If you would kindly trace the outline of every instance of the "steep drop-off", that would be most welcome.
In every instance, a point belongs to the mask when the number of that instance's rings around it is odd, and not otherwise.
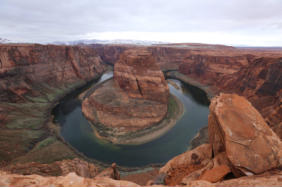
[[[11,160],[16,161],[27,161],[50,162],[67,158],[71,158],[76,157],[74,153],[51,133],[50,126],[55,127],[48,121],[50,117],[50,111],[57,100],[68,92],[94,79],[97,79],[104,72],[105,68],[99,56],[93,48],[84,47],[80,47],[28,44],[18,44],[14,45],[0,45],[0,125],[1,129],[0,134],[0,160],[3,165]]]

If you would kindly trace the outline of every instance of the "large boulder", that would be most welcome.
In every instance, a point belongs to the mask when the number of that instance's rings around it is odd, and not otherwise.
[[[258,174],[279,166],[281,166],[282,160],[282,144],[279,137],[271,130],[257,110],[243,97],[233,94],[220,94],[211,101],[208,128],[209,126],[209,137],[212,147],[214,155],[222,152],[226,152],[226,156],[230,162],[232,171],[235,176]]]

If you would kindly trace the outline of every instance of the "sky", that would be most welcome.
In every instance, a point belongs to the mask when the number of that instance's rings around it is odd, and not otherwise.
[[[141,40],[157,41],[177,43],[185,42],[219,44],[235,45],[262,46],[282,46],[282,0],[0,0],[0,38],[5,38],[17,42],[36,42],[40,43],[56,41],[71,41],[83,39],[113,40],[118,39]]]

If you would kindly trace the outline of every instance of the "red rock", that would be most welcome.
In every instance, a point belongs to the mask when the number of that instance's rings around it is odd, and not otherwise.
[[[106,177],[98,177],[93,179],[81,177],[76,175],[75,173],[69,173],[69,174],[65,176],[53,177],[47,177],[36,175],[26,175],[26,176],[14,174],[9,174],[5,172],[1,171],[0,172],[0,186],[2,186],[9,187],[7,186],[16,187],[33,187],[37,186],[42,187],[63,187],[61,186],[70,187],[133,187],[140,186],[132,182],[121,180],[114,180],[110,178]]]
[[[76,47],[48,45],[22,45],[19,44],[15,45],[0,45],[0,73],[1,77],[0,82],[1,95],[0,102],[5,102],[3,101],[16,102],[25,101],[25,95],[33,96],[34,97],[42,95],[39,90],[38,85],[43,84],[53,87],[59,86],[65,84],[70,84],[81,79],[87,81],[102,73],[105,69],[99,56],[95,51],[95,50],[88,47]]]
[[[175,157],[168,162],[167,161],[166,165],[161,168],[159,172],[161,174],[166,174],[165,181],[166,185],[170,185],[171,186],[180,184],[183,178],[193,172],[206,166],[211,160],[212,154],[211,150],[211,146],[208,144],[204,144],[192,150],[188,151],[182,154]]]
[[[281,187],[282,185],[282,171],[280,170],[276,171],[272,171],[268,172],[258,175],[241,177],[242,178],[236,178],[220,182],[213,184],[213,186],[222,187]]]
[[[254,174],[258,174],[268,170],[279,166],[282,160],[280,151],[282,150],[282,144],[279,138],[268,126],[260,114],[244,97],[232,94],[222,94],[219,96],[214,98],[211,103],[210,107],[209,124],[208,122],[209,130],[209,135],[210,143],[212,144],[213,152],[216,155],[221,152],[226,152],[226,155],[231,164],[232,171],[236,176]]]
[[[215,183],[223,179],[227,174],[231,172],[230,168],[226,165],[219,165],[221,166],[217,166],[211,169],[206,171],[201,175],[199,179],[202,180],[208,181],[212,183]]]
[[[215,183],[211,183],[207,181],[203,180],[196,180],[188,182],[185,186],[192,187],[281,187],[282,185],[282,172],[280,171],[278,172],[268,172],[260,175],[248,176],[226,180]]]

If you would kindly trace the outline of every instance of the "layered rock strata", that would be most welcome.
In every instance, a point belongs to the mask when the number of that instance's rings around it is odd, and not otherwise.
[[[138,50],[128,50],[121,54],[120,60],[115,64],[114,71],[114,78],[119,87],[127,93],[129,97],[133,98],[137,98],[146,99],[153,101],[157,101],[164,104],[167,104],[169,93],[168,86],[163,74],[160,69],[153,55],[149,51],[140,49]]]
[[[112,142],[116,142],[114,136],[119,136],[145,129],[158,123],[166,116],[168,105],[169,90],[163,74],[150,53],[147,50],[141,51],[130,50],[123,53],[120,58],[119,62],[115,64],[114,71],[114,80],[109,80],[99,85],[93,93],[82,102],[82,110],[84,114],[96,127],[100,124],[104,127],[104,131],[96,132],[102,136],[106,134],[112,135],[111,140]]]

